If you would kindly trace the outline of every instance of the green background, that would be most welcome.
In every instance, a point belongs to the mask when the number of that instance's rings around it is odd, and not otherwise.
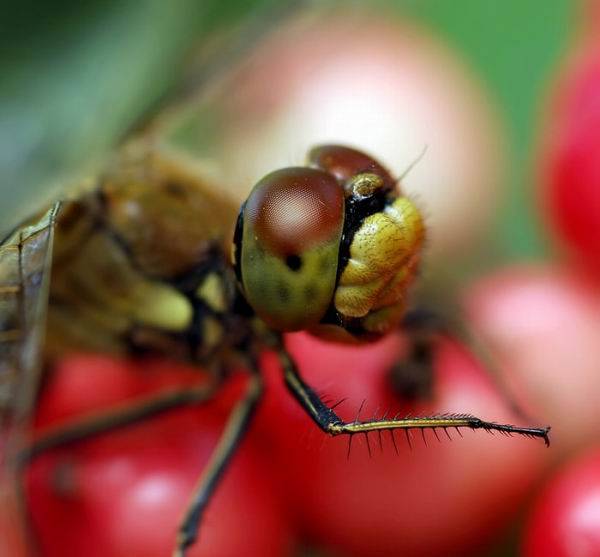
[[[461,0],[457,1],[435,0],[422,0],[408,3],[394,3],[405,8],[408,13],[429,25],[459,51],[487,83],[503,110],[509,130],[512,162],[510,188],[506,206],[499,212],[495,236],[505,257],[513,258],[537,256],[543,249],[543,239],[534,206],[535,185],[532,173],[532,160],[535,136],[538,132],[541,107],[545,99],[545,90],[549,85],[575,30],[578,5],[569,0],[549,0],[542,2],[535,0]]]
[[[180,77],[190,46],[207,39],[214,32],[235,22],[246,22],[258,35],[265,26],[276,25],[285,3],[267,0],[253,2],[205,0],[96,1],[82,4],[64,0],[57,3],[28,2],[5,6],[0,28],[0,160],[0,234],[51,199],[69,183],[91,168]],[[531,257],[543,253],[543,242],[532,201],[531,155],[544,91],[575,26],[576,5],[566,0],[429,0],[399,1],[362,2],[372,9],[390,8],[419,20],[457,49],[486,82],[503,110],[511,138],[512,172],[506,206],[498,210],[494,252],[505,258]],[[349,4],[339,2],[339,10]]]

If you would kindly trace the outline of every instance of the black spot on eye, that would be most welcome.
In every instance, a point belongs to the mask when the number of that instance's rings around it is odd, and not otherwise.
[[[293,255],[288,255],[285,260],[285,263],[288,268],[293,271],[298,271],[302,266],[302,261],[301,257],[295,254],[291,254]]]
[[[286,303],[288,303],[290,299],[291,295],[290,289],[289,288],[285,283],[281,282],[280,282],[277,287],[277,293],[281,302]]]

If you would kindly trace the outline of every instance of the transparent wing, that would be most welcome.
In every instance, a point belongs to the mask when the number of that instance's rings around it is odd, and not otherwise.
[[[9,236],[0,246],[0,431],[23,425],[31,413],[41,373],[41,354],[45,324],[55,216],[60,206],[56,203],[40,217],[35,218]]]

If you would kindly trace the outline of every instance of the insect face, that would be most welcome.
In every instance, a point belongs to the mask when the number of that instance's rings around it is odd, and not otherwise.
[[[274,329],[286,331],[308,329],[320,335],[342,340],[378,336],[397,326],[405,309],[406,293],[417,272],[424,235],[424,227],[420,212],[411,201],[399,193],[389,172],[370,156],[350,148],[339,146],[321,146],[312,150],[308,158],[312,167],[287,168],[269,174],[256,185],[240,212],[235,250],[236,270],[247,300],[261,318]]]

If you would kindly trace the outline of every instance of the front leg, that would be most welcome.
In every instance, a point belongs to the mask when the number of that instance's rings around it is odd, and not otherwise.
[[[281,345],[277,350],[278,355],[283,368],[284,378],[287,386],[305,411],[323,431],[333,436],[344,434],[351,435],[358,433],[368,434],[373,431],[391,431],[401,429],[407,431],[413,429],[436,429],[461,428],[480,429],[540,438],[544,440],[545,444],[549,446],[548,427],[522,427],[485,421],[479,418],[468,414],[452,415],[435,415],[431,416],[399,419],[400,418],[347,422],[343,420],[328,406],[321,399],[315,392],[301,377],[291,356]]]

